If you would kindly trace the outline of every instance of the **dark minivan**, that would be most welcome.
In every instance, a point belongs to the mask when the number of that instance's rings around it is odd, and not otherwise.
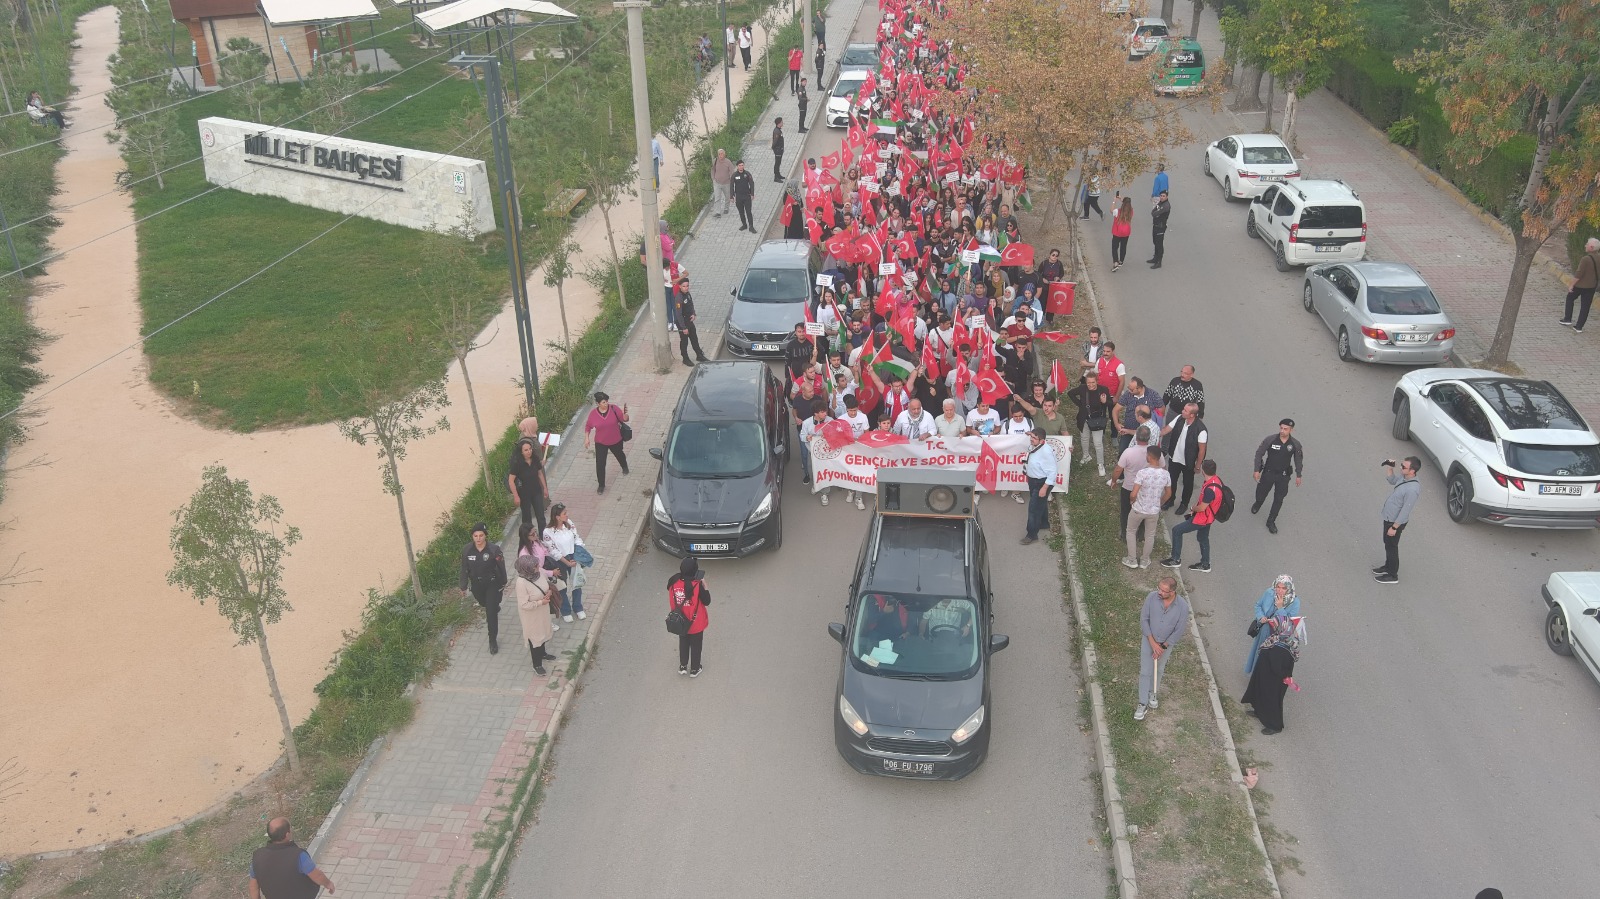
[[[879,474],[879,501],[861,550],[846,607],[846,622],[829,624],[828,631],[844,648],[833,715],[836,748],[848,763],[862,773],[929,780],[957,780],[973,772],[986,758],[992,721],[989,676],[991,655],[1008,647],[1009,637],[992,633],[993,602],[986,544],[972,498],[973,472],[883,472]],[[940,476],[952,483],[933,483]]]
[[[765,548],[777,549],[782,544],[781,481],[787,453],[785,444],[786,420],[782,388],[768,366],[755,360],[701,363],[691,373],[680,398],[663,448],[650,448],[650,455],[662,463],[652,504],[652,536],[657,546],[673,556],[740,557]]]

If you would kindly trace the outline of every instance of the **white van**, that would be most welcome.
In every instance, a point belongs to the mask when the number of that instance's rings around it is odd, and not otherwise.
[[[1360,261],[1366,258],[1367,220],[1364,205],[1354,190],[1340,180],[1304,180],[1271,185],[1252,201],[1247,217],[1246,232],[1250,237],[1258,237],[1273,248],[1277,270],[1287,272],[1291,267],[1331,261]]]

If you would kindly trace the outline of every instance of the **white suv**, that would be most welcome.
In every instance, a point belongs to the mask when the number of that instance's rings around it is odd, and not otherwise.
[[[1291,267],[1331,261],[1360,261],[1366,257],[1367,224],[1365,207],[1356,192],[1340,180],[1301,180],[1271,185],[1252,201],[1247,217],[1246,233],[1267,243],[1274,251],[1278,271],[1288,271]]]
[[[1446,510],[1457,523],[1474,519],[1507,526],[1559,528],[1594,528],[1600,525],[1600,439],[1554,385],[1547,382],[1511,377],[1487,370],[1433,368],[1410,372],[1398,380],[1393,399],[1393,437],[1416,441],[1432,457],[1446,481]]]

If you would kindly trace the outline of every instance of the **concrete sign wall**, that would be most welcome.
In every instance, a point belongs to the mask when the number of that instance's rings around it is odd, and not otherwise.
[[[495,230],[493,198],[484,161],[395,147],[211,116],[198,122],[208,182],[252,194],[275,196],[295,203],[418,229],[445,232],[467,226],[477,233]]]

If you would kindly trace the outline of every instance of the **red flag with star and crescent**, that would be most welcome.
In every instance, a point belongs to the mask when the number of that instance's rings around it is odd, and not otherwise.
[[[830,449],[837,450],[847,446],[854,441],[854,433],[849,422],[836,417],[820,428],[817,433],[822,437],[825,443]]]
[[[974,382],[978,388],[982,398],[991,403],[1010,395],[1012,391],[1000,374],[992,368],[983,368],[974,377]]]
[[[1033,334],[1035,340],[1048,342],[1058,344],[1064,344],[1072,340],[1076,339],[1076,335],[1061,332],[1049,331],[1044,331]]]
[[[980,451],[976,477],[977,483],[984,491],[992,494],[997,490],[1000,455],[989,445],[988,441],[984,441]]]
[[[934,347],[934,342],[931,338],[923,342],[921,353],[921,362],[927,376],[931,381],[942,377],[944,373],[939,353]]]
[[[1074,304],[1075,282],[1049,282],[1045,307],[1045,311],[1051,314],[1068,315],[1072,314]]]
[[[1005,245],[1001,252],[1000,264],[1004,266],[1021,266],[1033,264],[1034,259],[1034,248],[1030,245],[1018,242],[1012,242]]]
[[[876,448],[883,448],[893,446],[910,444],[910,439],[903,435],[874,429],[866,432],[859,438],[859,442]]]
[[[1070,383],[1063,363],[1059,359],[1053,361],[1050,374],[1047,383],[1050,389],[1059,394],[1065,394],[1070,387]]]
[[[955,396],[964,400],[967,392],[971,385],[972,379],[970,369],[964,356],[958,356],[956,366],[956,373],[953,386]]]

